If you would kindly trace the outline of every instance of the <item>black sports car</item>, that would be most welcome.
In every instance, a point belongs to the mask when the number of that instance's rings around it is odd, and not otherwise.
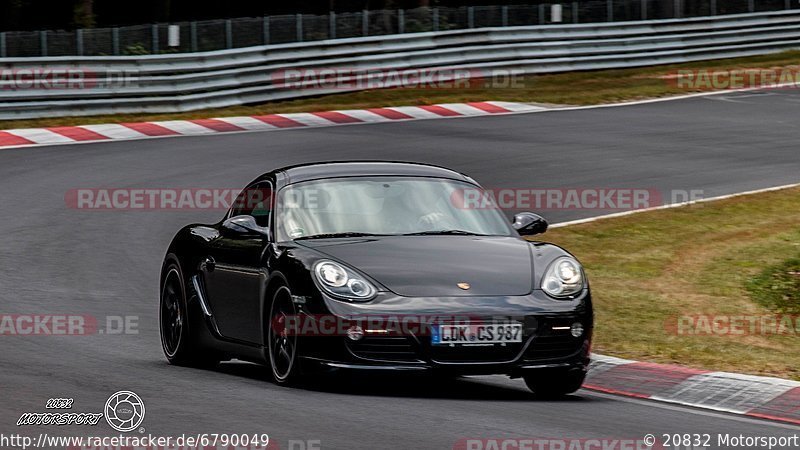
[[[573,392],[582,385],[589,361],[593,317],[590,290],[581,265],[571,254],[555,245],[520,238],[545,232],[547,222],[534,213],[520,213],[510,224],[475,181],[465,175],[437,166],[388,162],[336,162],[287,167],[264,174],[247,186],[219,224],[186,226],[176,235],[167,252],[161,275],[160,326],[164,353],[172,364],[207,366],[233,358],[268,364],[277,383],[288,384],[328,369],[428,371],[454,375],[501,374],[522,378],[536,394],[550,396]],[[484,199],[466,204],[464,197]]]

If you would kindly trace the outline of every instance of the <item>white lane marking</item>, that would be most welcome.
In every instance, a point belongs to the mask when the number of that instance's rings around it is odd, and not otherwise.
[[[650,399],[644,399],[633,397],[627,397],[595,391],[587,390],[580,390],[580,394],[592,397],[597,397],[611,400],[637,404],[644,406],[653,407],[672,411],[676,411],[717,418],[751,424],[755,424],[777,428],[781,428],[791,430],[796,430],[800,429],[797,425],[757,418],[752,416],[734,415],[724,412],[706,409],[699,409],[673,403],[666,403],[654,401]]]
[[[62,135],[46,129],[38,128],[33,129],[27,129],[5,130],[8,133],[21,137],[38,144],[70,143],[74,142],[74,140]]]
[[[177,121],[167,121],[151,122],[157,125],[164,127],[182,135],[197,135],[217,133],[215,130],[187,121],[175,120]]]
[[[338,110],[334,111],[360,120],[365,123],[390,122],[394,120],[366,110]]]
[[[243,116],[239,117],[226,117],[214,119],[236,126],[245,130],[256,131],[275,129],[279,127],[277,127],[248,116]]]
[[[769,377],[765,377],[723,372],[694,375],[668,391],[649,398],[656,400],[712,409],[739,414],[744,414],[763,405],[794,388],[800,387],[800,382]]]
[[[80,127],[107,137],[111,139],[134,139],[147,137],[146,135],[135,130],[118,124],[100,124],[96,125],[84,125]]]
[[[534,105],[526,103],[521,103],[498,101],[488,101],[484,103],[486,103],[508,110],[512,112],[522,113],[531,112],[535,112],[549,110],[552,108],[541,107],[543,106]]]
[[[416,119],[420,119],[441,118],[447,116],[442,116],[425,110],[421,108],[413,106],[402,106],[398,107],[389,107],[385,109],[393,110],[412,117]]]
[[[464,116],[487,115],[492,114],[485,111],[467,104],[461,103],[450,103],[446,104],[441,104],[435,105],[458,113]]]
[[[696,204],[717,201],[736,197],[776,191],[800,187],[800,183],[794,183],[785,185],[748,191],[701,199],[684,202],[674,203],[653,207],[627,211],[591,217],[553,224],[548,228],[558,228],[594,222],[600,220],[622,217],[645,212],[674,208]]]
[[[328,126],[337,125],[336,123],[318,116],[311,113],[289,113],[285,114],[276,114],[279,116],[301,123],[310,127]]]

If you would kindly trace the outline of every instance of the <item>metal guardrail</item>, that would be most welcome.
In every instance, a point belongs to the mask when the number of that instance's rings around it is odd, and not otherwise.
[[[320,15],[299,14],[162,24],[151,24],[109,28],[95,28],[66,31],[62,30],[16,31],[0,32],[0,57],[87,56],[111,56],[198,52],[298,42],[397,34],[495,27],[542,25],[554,23],[587,23],[669,19],[786,10],[799,7],[793,0],[583,0],[552,2],[546,0],[533,5],[477,6],[376,10]]]
[[[470,75],[489,75],[500,70],[529,74],[643,66],[762,54],[800,46],[800,11],[773,12],[683,19],[588,24],[490,28],[421,33],[264,46],[200,53],[140,56],[17,58],[0,59],[0,119],[31,118],[59,115],[83,115],[178,112],[255,103],[361,89],[345,81],[356,78],[362,81],[381,80],[384,87],[402,85],[406,80],[385,81],[386,70],[428,69],[455,78],[467,71]],[[71,88],[33,85],[22,89],[19,80],[1,75],[43,71],[65,70],[69,73],[94,74]],[[318,85],[319,79],[286,83],[287,71],[321,71],[334,69],[330,85]]]

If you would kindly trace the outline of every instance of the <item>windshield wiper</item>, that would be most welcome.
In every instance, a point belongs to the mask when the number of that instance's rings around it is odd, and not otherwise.
[[[489,236],[485,234],[481,234],[463,230],[431,230],[427,231],[417,232],[403,234],[403,236],[415,236],[438,235],[454,235],[477,236]]]
[[[319,239],[336,238],[366,237],[383,236],[387,236],[384,234],[378,234],[359,232],[341,232],[339,233],[326,233],[299,237],[294,239],[297,240]]]

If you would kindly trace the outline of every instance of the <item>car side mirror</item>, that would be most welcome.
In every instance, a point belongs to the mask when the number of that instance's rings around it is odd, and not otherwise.
[[[240,215],[238,216],[230,217],[223,222],[222,226],[227,229],[240,233],[254,232],[265,236],[269,236],[269,228],[258,225],[254,217],[249,215]]]
[[[548,225],[547,221],[542,217],[537,214],[529,212],[524,212],[515,215],[512,226],[520,235],[524,236],[541,234],[547,231]]]

